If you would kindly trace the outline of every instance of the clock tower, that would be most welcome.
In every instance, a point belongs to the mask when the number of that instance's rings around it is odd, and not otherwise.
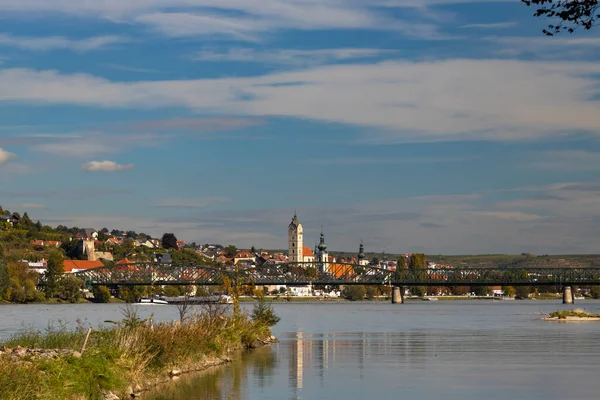
[[[291,222],[288,227],[288,252],[289,262],[295,262],[299,263],[303,262],[303,228],[297,217],[296,212]]]

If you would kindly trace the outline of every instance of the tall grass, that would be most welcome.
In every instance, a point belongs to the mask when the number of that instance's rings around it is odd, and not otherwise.
[[[102,391],[111,390],[126,396],[125,390],[129,385],[141,384],[159,377],[165,377],[173,369],[187,370],[199,368],[208,358],[221,357],[244,347],[252,347],[257,341],[270,335],[269,327],[264,322],[244,314],[233,314],[225,304],[220,309],[212,306],[190,316],[183,322],[153,324],[149,321],[141,319],[134,308],[125,308],[123,320],[93,331],[89,338],[85,352],[81,358],[69,357],[54,359],[23,359],[18,362],[11,361],[9,356],[0,356],[0,387],[2,391],[2,399],[12,400],[81,399],[102,399]],[[63,326],[49,328],[44,332],[26,331],[0,344],[9,347],[20,346],[34,348],[81,350],[85,335],[82,330],[70,331]]]

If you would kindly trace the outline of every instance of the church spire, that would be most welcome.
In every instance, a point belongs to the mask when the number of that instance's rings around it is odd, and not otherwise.
[[[361,238],[361,240],[359,248],[358,259],[360,263],[360,260],[364,260],[365,259],[365,255],[364,250],[363,240]]]
[[[327,246],[325,242],[323,230],[321,230],[320,239],[319,246],[318,244],[318,249],[321,251],[325,251],[327,248]]]

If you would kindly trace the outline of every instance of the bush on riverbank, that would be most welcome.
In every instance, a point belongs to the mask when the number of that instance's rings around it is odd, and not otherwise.
[[[53,358],[33,357],[29,355],[20,356],[10,348],[20,346],[28,348],[81,350],[85,337],[84,329],[73,332],[61,327],[49,329],[45,332],[25,332],[14,337],[2,344],[11,353],[0,354],[0,386],[2,390],[2,399],[13,400],[80,399],[102,399],[104,392],[111,391],[125,396],[128,386],[142,385],[147,387],[146,382],[169,376],[169,372],[175,369],[182,371],[198,369],[207,359],[221,357],[242,348],[252,347],[270,337],[269,327],[265,323],[244,314],[220,313],[215,318],[214,313],[203,311],[187,318],[185,324],[180,322],[153,324],[150,319],[142,320],[133,309],[128,308],[124,319],[113,326],[92,331],[83,357],[68,356]]]

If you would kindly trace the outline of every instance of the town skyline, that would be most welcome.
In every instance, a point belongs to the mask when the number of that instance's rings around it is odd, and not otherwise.
[[[600,34],[595,30],[547,37],[541,32],[551,20],[532,17],[534,10],[517,1],[453,0],[242,1],[175,0],[166,5],[153,0],[77,2],[58,0],[0,1],[3,24],[0,35],[0,204],[8,210],[27,213],[44,224],[143,231],[155,237],[169,231],[188,242],[233,244],[239,247],[287,248],[284,231],[295,209],[306,228],[306,237],[317,240],[322,225],[332,251],[355,251],[362,238],[368,251],[400,251],[434,254],[575,254],[599,252],[600,220],[600,99]]]

